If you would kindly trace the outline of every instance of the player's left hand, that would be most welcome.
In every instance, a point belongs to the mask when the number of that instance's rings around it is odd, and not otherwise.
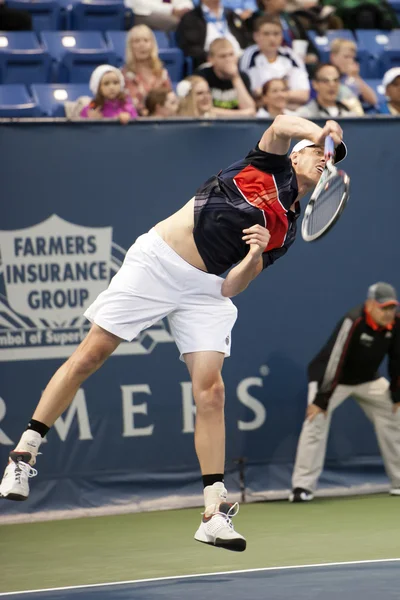
[[[258,224],[256,224],[249,228],[243,230],[244,235],[242,238],[246,244],[250,245],[249,253],[255,257],[260,257],[267,247],[271,236],[269,231],[264,227]]]
[[[400,407],[400,402],[398,402],[393,404],[393,409],[392,409],[394,414],[396,414],[396,413]]]

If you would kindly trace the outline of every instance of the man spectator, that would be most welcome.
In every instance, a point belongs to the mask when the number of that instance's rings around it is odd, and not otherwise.
[[[209,51],[209,64],[201,67],[197,69],[196,74],[204,78],[208,83],[211,91],[214,107],[235,110],[236,115],[251,116],[255,116],[255,103],[250,92],[250,80],[246,73],[240,72],[238,66],[238,58],[231,43],[226,38],[218,38],[211,43]]]
[[[193,9],[193,4],[192,0],[171,0],[167,2],[163,0],[125,0],[125,5],[131,9],[135,15],[135,25],[144,24],[154,30],[171,31],[175,30],[184,14]]]
[[[312,85],[316,92],[316,98],[312,100],[305,106],[299,109],[295,114],[309,119],[322,118],[335,119],[339,117],[354,116],[359,116],[354,112],[343,102],[338,100],[340,84],[340,73],[337,67],[327,64],[322,64],[317,67],[313,78]]]
[[[202,0],[199,5],[183,16],[177,29],[177,41],[179,46],[183,51],[185,55],[191,57],[195,68],[207,61],[207,53],[211,44],[215,39],[223,37],[229,40],[232,44],[237,54],[240,54],[242,49],[246,47],[248,42],[248,37],[243,23],[241,19],[235,12],[230,9],[224,9],[220,0]]]
[[[395,289],[387,283],[379,282],[369,287],[366,302],[346,314],[340,321],[326,344],[311,362],[308,369],[309,391],[307,414],[299,440],[292,482],[293,491],[288,499],[293,502],[311,501],[323,467],[332,412],[349,396],[353,396],[373,424],[388,476],[391,482],[391,494],[400,496],[400,319],[396,314],[398,303]],[[388,368],[391,381],[379,376],[378,369],[385,356],[388,356]]]
[[[357,46],[354,41],[338,38],[332,42],[330,50],[330,63],[338,68],[341,74],[341,82],[338,99],[345,102],[347,106],[360,115],[364,114],[361,102],[374,107],[377,103],[377,96],[373,89],[360,77],[360,65],[356,60]]]
[[[400,67],[394,67],[387,71],[384,75],[382,83],[383,87],[384,87],[387,100],[384,104],[380,106],[380,113],[398,116],[400,115]]]
[[[304,104],[308,101],[310,93],[310,85],[308,75],[303,62],[290,48],[282,46],[283,38],[282,26],[279,17],[262,16],[256,21],[254,27],[254,40],[256,44],[248,48],[244,53],[240,62],[240,68],[249,75],[253,94],[259,97],[264,83],[270,79],[279,79],[286,78],[289,90],[288,102],[290,108],[295,108]]]

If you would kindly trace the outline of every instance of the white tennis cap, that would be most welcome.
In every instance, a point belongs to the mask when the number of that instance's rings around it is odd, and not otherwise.
[[[120,70],[113,66],[104,64],[97,67],[92,73],[90,78],[89,87],[93,95],[96,96],[98,92],[102,78],[106,73],[111,72],[115,73],[118,77],[120,81],[121,86],[121,90],[124,89],[124,78]]]
[[[347,153],[347,148],[343,141],[335,148],[335,164],[340,162],[346,157]],[[316,146],[313,142],[307,139],[304,139],[300,141],[293,147],[291,152],[298,152],[307,147]]]
[[[400,67],[395,67],[390,69],[385,73],[383,77],[382,84],[386,91],[386,87],[392,83],[396,78],[400,76]]]

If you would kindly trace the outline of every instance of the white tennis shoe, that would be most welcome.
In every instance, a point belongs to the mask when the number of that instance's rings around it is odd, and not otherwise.
[[[10,461],[5,470],[3,478],[0,485],[0,497],[6,499],[18,501],[22,501],[27,499],[29,495],[29,479],[37,475],[37,470],[32,467],[28,462],[33,458],[29,452],[22,452],[14,451],[10,453]]]
[[[197,541],[229,550],[240,552],[246,550],[246,541],[244,537],[235,531],[231,518],[236,516],[239,511],[239,507],[238,503],[232,504],[224,502],[216,506],[216,511],[207,517],[204,513],[202,521],[194,537]]]

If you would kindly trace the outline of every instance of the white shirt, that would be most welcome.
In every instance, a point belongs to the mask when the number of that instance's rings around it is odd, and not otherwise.
[[[193,9],[194,7],[192,0],[171,0],[171,3],[166,3],[161,0],[125,0],[125,5],[130,8],[131,8],[134,13],[141,16],[148,16],[155,12],[166,14],[172,14],[173,9]]]
[[[290,90],[310,90],[310,84],[307,72],[303,62],[289,47],[280,47],[278,51],[278,56],[274,62],[269,62],[266,56],[262,53],[257,45],[253,45],[245,50],[240,62],[240,69],[246,72],[250,78],[252,91],[259,90],[265,82],[271,79],[286,79]]]

